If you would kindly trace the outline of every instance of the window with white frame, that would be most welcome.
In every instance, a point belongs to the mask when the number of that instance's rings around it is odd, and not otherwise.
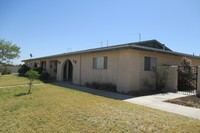
[[[107,69],[107,56],[102,57],[104,56],[100,57],[93,57],[93,69]]]
[[[156,66],[157,62],[156,58],[149,57],[145,57],[144,60],[144,70],[147,71],[152,71],[155,66]]]

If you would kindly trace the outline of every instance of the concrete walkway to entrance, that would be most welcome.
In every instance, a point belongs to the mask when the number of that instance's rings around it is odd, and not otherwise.
[[[69,88],[69,89],[73,89],[85,92],[92,94],[101,96],[118,100],[122,100],[126,102],[132,103],[140,105],[145,106],[156,109],[173,113],[189,117],[193,118],[198,119],[200,120],[200,109],[189,107],[179,105],[165,102],[163,101],[167,100],[182,97],[186,96],[186,95],[174,93],[167,93],[157,94],[145,96],[135,97],[114,92],[110,92],[101,90],[93,89],[85,87],[74,85],[67,82],[55,82],[52,84],[56,85]]]
[[[30,86],[27,84],[20,84],[22,85],[17,85],[5,86],[0,86],[0,89],[5,88],[12,88],[26,86]],[[42,85],[44,83],[39,83],[37,84],[32,84],[33,86]]]
[[[193,118],[198,119],[200,120],[200,109],[184,106],[179,105],[165,102],[163,101],[167,100],[181,97],[185,97],[186,95],[174,93],[164,93],[162,94],[158,94],[146,96],[142,96],[128,99],[124,100],[124,101],[140,105],[145,106],[156,109],[173,113],[178,114],[189,117]]]

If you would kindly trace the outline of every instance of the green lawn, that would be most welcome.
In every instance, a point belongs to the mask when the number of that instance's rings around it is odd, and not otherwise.
[[[26,84],[26,86],[29,81],[28,79],[24,77],[20,77],[17,75],[0,75],[0,86],[8,86],[19,85]],[[41,81],[37,80],[32,83],[43,83]]]
[[[101,133],[110,132],[159,132],[200,132],[200,121],[193,119],[161,111],[148,108],[125,102],[119,100],[115,100],[98,96],[53,85],[47,84],[43,84],[38,86],[33,86],[33,91],[31,95],[14,96],[21,93],[25,93],[28,91],[28,87],[24,87],[8,88],[0,89],[0,132],[4,133],[11,132],[29,132],[27,133],[36,132],[90,132],[88,133],[97,132],[103,132]]]

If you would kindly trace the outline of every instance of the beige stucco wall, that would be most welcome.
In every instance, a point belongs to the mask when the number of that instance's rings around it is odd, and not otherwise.
[[[130,92],[135,90],[139,90],[140,88],[139,82],[140,78],[140,67],[139,62],[140,56],[138,52],[134,52],[131,50],[124,50],[119,52],[119,75],[115,75],[118,77],[117,88],[117,90],[121,92]]]
[[[177,82],[178,78],[178,71],[177,73],[178,69],[178,66],[169,66],[168,69],[169,73],[168,77],[169,75],[167,82],[166,83],[166,87],[163,89],[166,91],[177,92],[178,90],[177,85],[178,87],[178,80]]]
[[[89,82],[96,82],[111,83],[116,84],[117,82],[117,76],[119,71],[118,70],[118,60],[119,56],[118,51],[114,51],[116,52],[108,52],[96,53],[86,54],[82,55],[82,64],[81,73],[82,77],[81,78],[81,84],[84,85],[84,83]],[[93,57],[98,57],[100,56],[107,56],[108,58],[107,65],[107,69],[97,70],[98,69],[93,69]]]
[[[122,50],[118,51],[112,51],[108,52],[94,53],[82,55],[82,63],[81,76],[82,74],[81,80],[81,84],[84,85],[84,83],[89,82],[111,83],[117,85],[117,91],[120,92],[124,92],[122,93],[133,91],[131,90],[135,89],[139,90],[140,70],[139,66],[140,67],[138,63],[140,55],[137,53],[135,53],[131,50]],[[107,56],[108,58],[107,69],[100,70],[96,70],[92,68],[93,62],[92,64],[93,58],[94,57],[98,57],[100,56]]]
[[[157,64],[161,64],[176,65],[174,66],[180,65],[181,60],[182,56],[176,56],[172,55],[153,52],[125,49],[127,50],[117,50],[105,52],[100,52],[83,54],[61,57],[44,59],[40,60],[33,60],[25,63],[32,63],[32,68],[35,62],[39,63],[42,61],[46,61],[46,68],[47,72],[51,72],[50,67],[51,61],[58,61],[57,67],[57,71],[56,78],[59,82],[63,80],[63,68],[66,61],[69,60],[72,62],[73,68],[73,84],[83,85],[87,82],[113,83],[113,84],[117,85],[117,91],[125,93],[134,91],[143,90],[149,90],[154,88],[148,88],[144,86],[144,80],[149,79],[152,83],[152,77],[151,79],[152,71],[144,71],[144,56],[153,57],[157,59]],[[97,70],[93,69],[93,57],[98,57],[101,56],[108,56],[107,69]],[[194,59],[190,58],[194,65],[200,65],[200,59]],[[175,70],[172,68],[171,76],[174,77],[173,75]],[[174,86],[177,83],[173,82]],[[170,78],[171,80],[174,78]],[[173,79],[176,80],[178,79]]]

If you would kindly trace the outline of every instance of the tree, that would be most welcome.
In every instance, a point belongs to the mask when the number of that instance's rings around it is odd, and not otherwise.
[[[29,89],[28,94],[32,93],[31,92],[32,86],[33,81],[39,79],[40,76],[38,72],[33,70],[29,70],[31,71],[27,71],[25,75],[26,75],[30,82],[28,83],[29,85]]]
[[[181,61],[181,65],[183,66],[180,66],[178,72],[179,70],[179,79],[178,77],[179,83],[178,81],[179,85],[178,85],[180,88],[180,90],[193,90],[197,87],[196,86],[197,83],[195,79],[196,79],[196,74],[193,72],[194,66],[192,66],[192,62],[189,58],[183,57]],[[182,84],[183,83],[185,84]]]
[[[0,67],[1,76],[2,75],[11,74],[11,70],[6,66],[4,66]]]
[[[143,81],[145,87],[151,88],[155,88],[158,91],[162,91],[166,86],[169,76],[169,66],[167,65],[156,65],[153,69],[151,76],[153,80],[148,81],[150,80],[148,78]]]
[[[19,48],[16,44],[12,44],[11,42],[0,39],[0,63],[1,65],[5,63],[9,63],[10,60],[17,58],[19,58],[20,50],[20,46]]]

